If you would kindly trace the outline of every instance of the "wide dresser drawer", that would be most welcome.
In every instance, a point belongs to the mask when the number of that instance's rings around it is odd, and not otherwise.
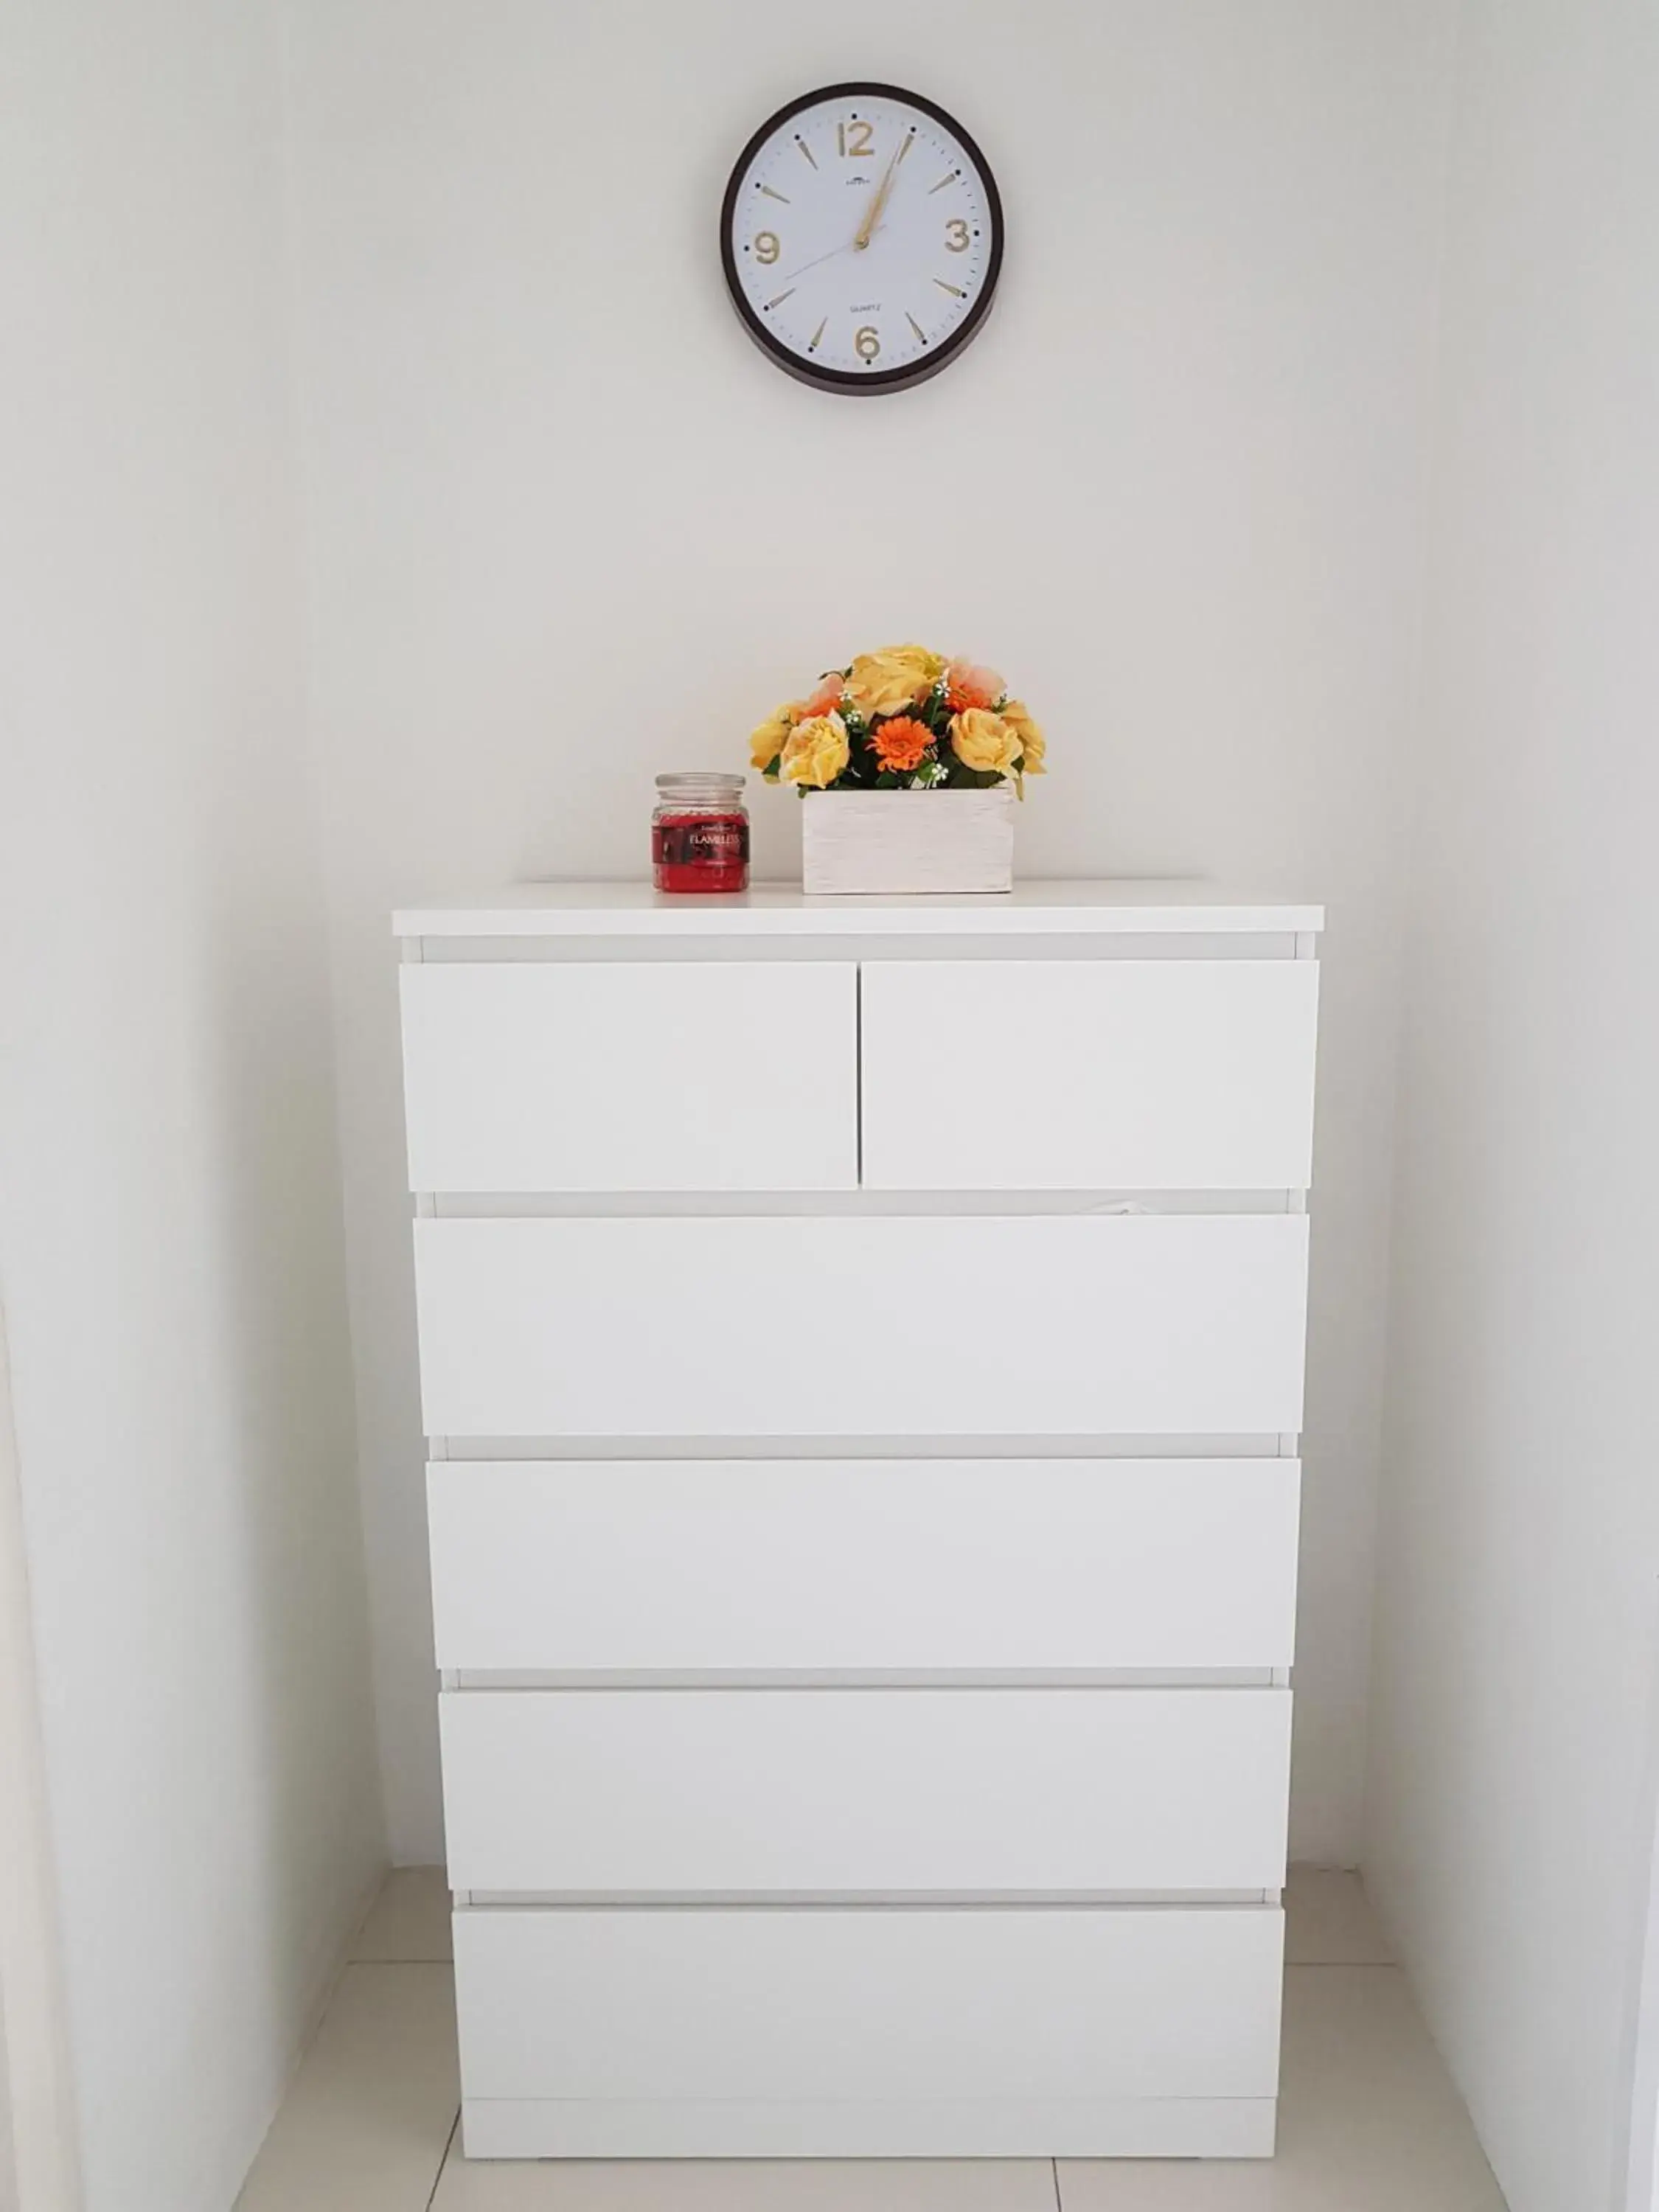
[[[462,1911],[454,1919],[465,2149],[473,2157],[1266,2155],[1273,2146],[1283,1922],[1277,1910],[954,1910],[799,1908],[759,1911],[707,1908],[640,1911],[586,1909]]]
[[[440,1698],[448,1869],[457,1890],[620,1897],[647,1893],[738,1894],[1105,1893],[1278,1888],[1284,1875],[1291,1697],[1273,1688],[951,1688],[463,1689]]]
[[[860,970],[863,1173],[866,1186],[894,1189],[1248,1189],[1306,1187],[1310,1182],[1318,969],[1310,960],[1042,960],[871,963]]]
[[[805,1671],[1206,1669],[1288,1667],[1293,1653],[1299,1464],[1287,1459],[985,1459],[439,1462],[428,1468],[428,1510],[437,1662],[442,1669],[649,1674]]]
[[[424,1424],[428,1436],[759,1437],[1279,1433],[1301,1428],[1308,1220],[1292,1213],[1063,1215],[769,1218],[425,1218],[414,1224]]]

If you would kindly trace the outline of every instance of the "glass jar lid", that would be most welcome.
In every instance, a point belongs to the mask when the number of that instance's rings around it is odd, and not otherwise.
[[[654,778],[657,788],[667,796],[687,797],[696,794],[735,796],[742,792],[746,781],[744,774],[726,771],[683,771],[660,774]]]

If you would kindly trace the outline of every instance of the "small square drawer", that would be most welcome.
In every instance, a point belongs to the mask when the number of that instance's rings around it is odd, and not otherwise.
[[[401,970],[410,1188],[432,1193],[813,1190],[853,1188],[858,1182],[856,969],[851,963],[503,963],[410,964]]]
[[[1299,960],[1098,960],[866,963],[861,976],[863,1160],[866,1185],[885,1189],[1267,1189],[1306,1188],[1310,1179],[1318,968]]]

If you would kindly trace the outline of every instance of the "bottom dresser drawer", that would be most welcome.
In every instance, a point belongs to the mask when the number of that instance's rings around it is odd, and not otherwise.
[[[1111,1892],[1276,1890],[1285,1869],[1291,1693],[1277,1688],[866,1688],[460,1690],[440,1698],[449,1875],[456,1889],[629,1900],[639,1893],[815,1895],[1064,1893],[1092,1899]]]
[[[954,1908],[464,1909],[454,1917],[465,2151],[470,2157],[1005,2156],[1251,2156],[1272,2152],[1279,2054],[1283,1914],[1269,1907],[960,1909]]]

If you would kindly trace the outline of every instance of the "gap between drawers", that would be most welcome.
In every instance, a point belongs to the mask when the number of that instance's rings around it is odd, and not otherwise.
[[[453,1893],[456,1911],[481,1914],[528,1911],[580,1912],[789,1911],[981,1913],[988,1911],[1134,1912],[1156,1911],[1236,1913],[1282,1911],[1282,1889],[1261,1889],[1203,1892],[1145,1891],[830,1892],[558,1892],[461,1890]]]

